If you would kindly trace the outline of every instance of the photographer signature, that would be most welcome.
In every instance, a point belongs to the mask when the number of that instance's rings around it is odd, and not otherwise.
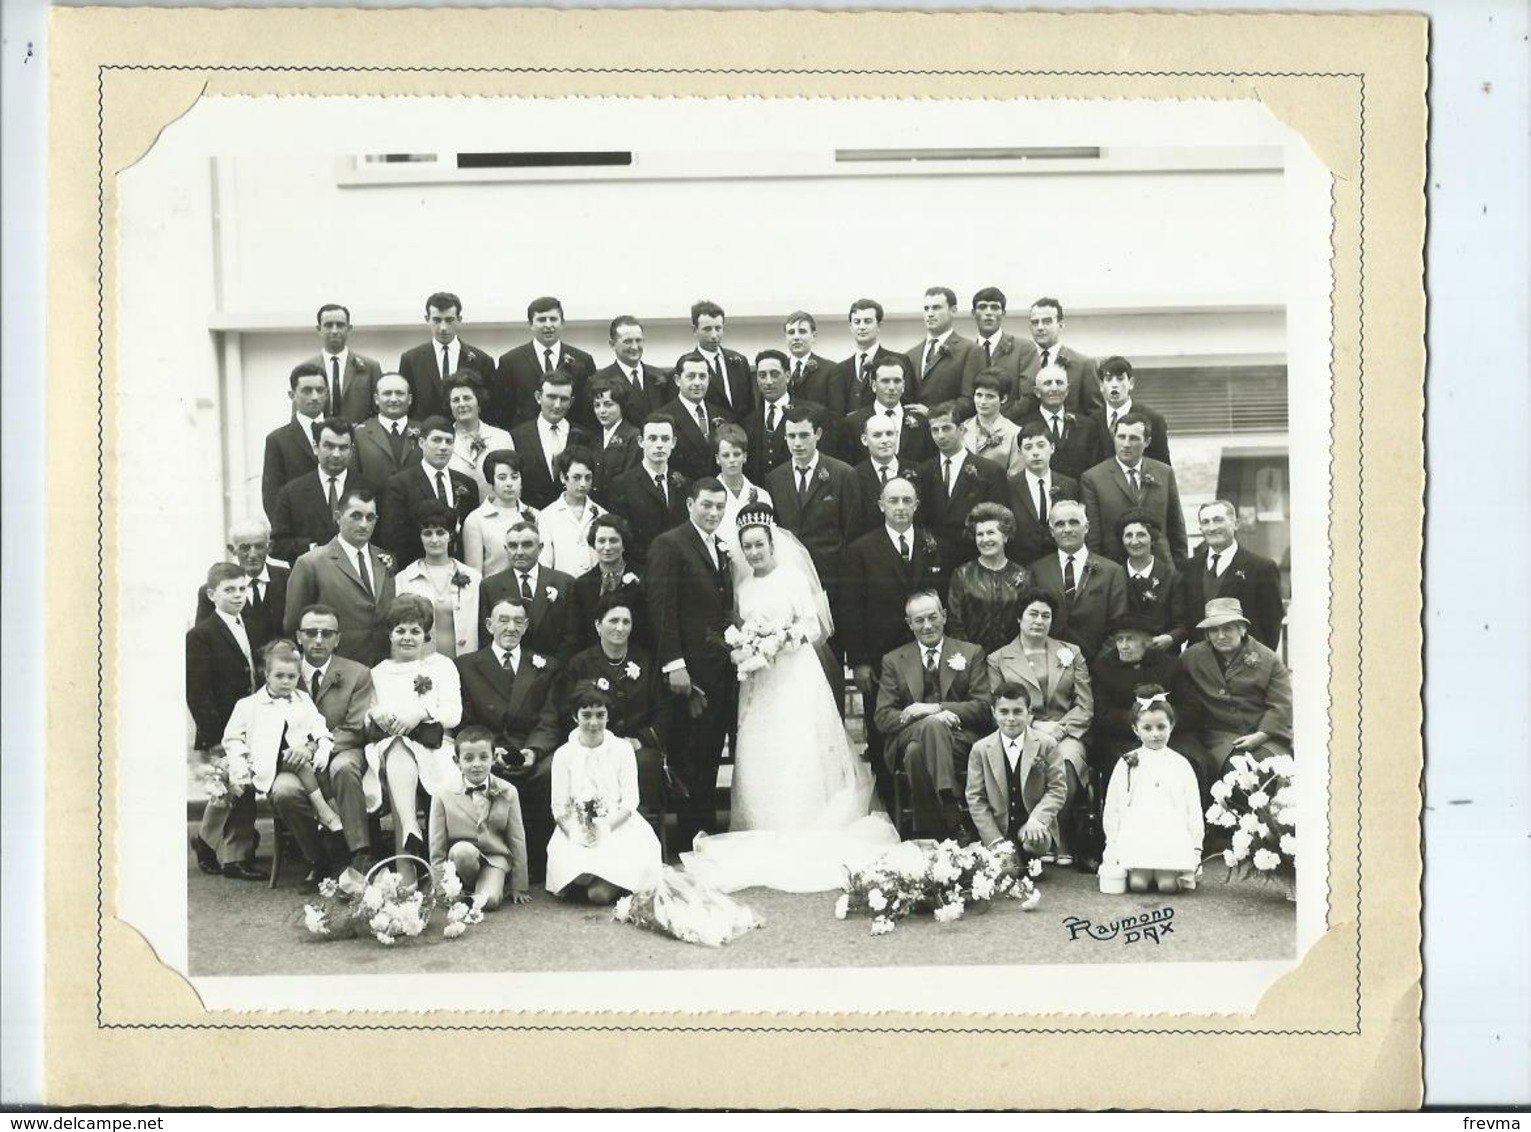
[[[1081,936],[1101,942],[1107,942],[1122,934],[1124,943],[1130,944],[1146,938],[1158,944],[1164,936],[1172,934],[1174,911],[1172,907],[1162,907],[1114,921],[1107,925],[1094,925],[1090,920],[1074,916],[1066,917],[1063,922],[1070,934],[1070,943]]]

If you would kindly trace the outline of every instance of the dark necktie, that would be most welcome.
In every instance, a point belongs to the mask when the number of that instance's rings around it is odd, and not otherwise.
[[[259,612],[262,601],[261,581],[253,577],[250,584],[251,590],[250,609],[254,612]]]
[[[532,592],[528,574],[522,573],[520,576],[520,593],[523,600],[529,605],[532,601]]]
[[[543,352],[544,362],[544,373],[550,375],[553,371],[552,353],[550,348],[545,348]]]
[[[664,474],[654,474],[654,482],[661,495],[665,500],[667,507],[669,502],[669,496],[666,487]]]
[[[695,408],[695,414],[699,429],[705,438],[708,434],[708,426],[705,411],[703,404],[699,402]]]
[[[721,354],[714,359],[708,361],[708,368],[711,381],[717,383],[722,390],[726,401],[732,406],[731,392],[721,362]]]
[[[794,390],[801,382],[803,374],[803,367],[801,361],[797,361],[794,365],[792,384]]]
[[[1038,479],[1037,490],[1037,514],[1039,522],[1045,526],[1047,522],[1048,506],[1048,494],[1046,482]]]
[[[862,352],[859,356],[856,377],[858,385],[865,385],[868,379],[867,372],[868,355]]]
[[[1039,368],[1045,368],[1049,363],[1051,352],[1050,348],[1044,348],[1041,353],[1040,364]]]
[[[338,415],[340,411],[340,395],[341,397],[338,357],[332,356],[330,360],[331,370],[331,386],[329,411],[330,415]]]
[[[514,666],[512,653],[507,651],[503,656],[502,667],[508,673],[514,673]],[[524,578],[523,580],[523,589],[524,587]]]
[[[327,501],[330,515],[334,518],[338,509],[338,492],[337,481],[338,477],[330,476],[328,480]]]
[[[776,428],[777,410],[777,405],[773,403],[769,407],[767,426],[768,431],[774,432]]]
[[[1052,416],[1051,421],[1051,429],[1055,447],[1063,442],[1063,419],[1061,414]]]
[[[992,348],[990,340],[986,339],[982,342],[985,354],[985,365],[987,366],[992,363]]]
[[[374,597],[374,591],[371,580],[366,559],[366,553],[364,549],[357,549],[356,556],[359,577],[364,590],[369,598]]]
[[[1135,467],[1128,470],[1128,475],[1130,487],[1132,492],[1135,497],[1139,496],[1140,490],[1138,471]]]
[[[1120,412],[1112,411],[1108,425],[1108,435],[1114,439],[1117,423],[1120,417]]]
[[[601,579],[601,587],[600,592],[602,596],[616,591],[620,583],[620,575],[615,572],[605,571],[603,569]]]
[[[1071,604],[1076,595],[1076,578],[1073,555],[1069,555],[1065,560],[1064,581],[1065,597]]]
[[[927,341],[926,356],[922,372],[922,377],[928,375],[937,360],[938,347],[935,339]]]
[[[1206,589],[1209,594],[1216,595],[1219,589],[1219,577],[1217,569],[1217,565],[1221,556],[1219,552],[1213,552],[1208,554],[1207,563],[1207,570]]]
[[[309,686],[310,697],[317,703],[319,696],[320,688],[322,680],[322,671],[316,668],[311,675]]]
[[[444,505],[450,507],[452,503],[446,484],[444,473],[438,469],[435,474],[437,498]]]
[[[309,425],[309,431],[311,435],[311,444],[316,453],[320,433],[322,426],[322,422],[316,421]]]
[[[804,502],[808,491],[809,473],[809,468],[798,468],[797,473],[799,479],[798,488],[799,499],[800,503]]]
[[[949,499],[952,491],[952,473],[953,457],[947,457],[943,459],[943,486]]]
[[[879,470],[879,476],[882,484],[886,485],[889,478],[889,469],[887,465],[883,465]]]
[[[934,648],[926,648],[924,663],[924,686],[922,692],[922,698],[924,702],[935,703],[939,702],[938,651]]]
[[[900,555],[905,563],[910,562],[911,557],[908,539],[906,534],[899,534],[898,547]]]
[[[443,380],[451,376],[449,356],[449,351],[447,346],[443,345],[441,353],[441,372]]]

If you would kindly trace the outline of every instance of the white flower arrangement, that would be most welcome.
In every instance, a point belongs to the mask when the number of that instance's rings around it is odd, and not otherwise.
[[[438,870],[430,870],[429,893],[414,885],[403,885],[397,872],[382,870],[383,861],[367,876],[348,868],[338,880],[326,878],[319,887],[320,904],[306,903],[301,911],[307,932],[327,939],[370,934],[383,946],[391,946],[401,938],[415,938],[423,933],[436,909],[446,908],[447,919],[442,935],[450,940],[463,934],[467,927],[483,920],[483,898],[476,895],[464,902],[462,884],[451,861]]]
[[[739,682],[745,681],[751,673],[768,668],[783,652],[793,650],[808,640],[808,633],[802,623],[784,624],[758,614],[751,614],[739,625],[729,625],[724,632],[724,641],[730,648],[730,660],[735,666]]]
[[[872,912],[871,935],[882,935],[893,930],[898,921],[916,912],[930,911],[938,923],[952,923],[975,908],[987,908],[990,901],[1002,895],[1020,899],[1023,912],[1035,908],[1041,896],[1031,879],[1040,872],[1040,863],[1032,861],[1023,869],[1012,846],[990,849],[978,844],[963,846],[949,840],[941,843],[908,841],[888,851],[867,867],[850,873],[833,911],[837,919],[845,919],[853,910]]]
[[[1290,883],[1295,879],[1296,837],[1294,832],[1297,816],[1293,778],[1295,763],[1290,755],[1275,756],[1261,761],[1242,751],[1230,757],[1224,776],[1209,788],[1213,802],[1204,814],[1208,824],[1232,831],[1229,847],[1221,855],[1229,870],[1229,879],[1256,877],[1265,881],[1278,877]]]

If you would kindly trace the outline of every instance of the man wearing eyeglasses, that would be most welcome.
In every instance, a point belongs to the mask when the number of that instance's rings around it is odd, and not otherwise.
[[[254,651],[281,634],[287,584],[290,568],[279,560],[268,557],[271,546],[271,530],[265,520],[259,517],[235,519],[229,528],[226,546],[231,560],[243,567],[250,579],[247,602],[243,616],[249,632],[251,646]],[[204,587],[199,589],[194,623],[199,623],[212,614],[214,609]]]
[[[303,655],[301,667],[302,688],[310,695],[328,725],[334,744],[328,767],[328,796],[342,820],[344,845],[324,846],[310,802],[293,775],[290,786],[278,775],[269,797],[295,835],[306,858],[320,871],[327,860],[330,870],[339,873],[348,864],[364,874],[371,866],[367,812],[362,782],[365,765],[363,746],[367,710],[373,696],[372,672],[364,665],[334,654],[339,640],[339,617],[334,609],[317,603],[302,609],[295,638]]]

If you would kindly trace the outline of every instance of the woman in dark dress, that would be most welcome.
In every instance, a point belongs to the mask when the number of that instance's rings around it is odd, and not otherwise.
[[[626,601],[634,619],[632,634],[633,643],[645,649],[651,647],[652,641],[647,622],[647,605],[640,574],[626,559],[633,537],[631,527],[622,516],[607,512],[596,517],[589,528],[587,540],[595,553],[596,565],[575,579],[571,594],[574,605],[570,616],[566,656],[597,644],[596,610],[602,599],[611,594],[620,595]]]
[[[1115,763],[1121,755],[1141,745],[1141,741],[1132,729],[1130,714],[1136,699],[1136,688],[1146,684],[1155,684],[1163,688],[1173,687],[1180,668],[1178,656],[1151,647],[1158,622],[1140,613],[1130,613],[1116,621],[1112,631],[1112,645],[1100,653],[1091,664],[1094,713],[1090,744],[1090,763],[1101,784],[1108,782]]]
[[[1159,523],[1147,512],[1134,509],[1123,513],[1116,524],[1116,534],[1127,555],[1124,565],[1127,579],[1127,611],[1148,620],[1152,649],[1178,652],[1183,634],[1177,636],[1172,627],[1171,595],[1174,588],[1175,570],[1172,562],[1157,559],[1152,549],[1160,534]],[[1102,655],[1110,655],[1109,646]]]
[[[1017,604],[1021,594],[1032,587],[1030,570],[1008,559],[1005,544],[1014,535],[1016,524],[1012,510],[999,504],[984,501],[971,508],[965,523],[966,534],[977,546],[979,557],[958,567],[953,573],[949,591],[947,631],[954,638],[978,644],[990,654],[1015,638],[1018,614]]]

